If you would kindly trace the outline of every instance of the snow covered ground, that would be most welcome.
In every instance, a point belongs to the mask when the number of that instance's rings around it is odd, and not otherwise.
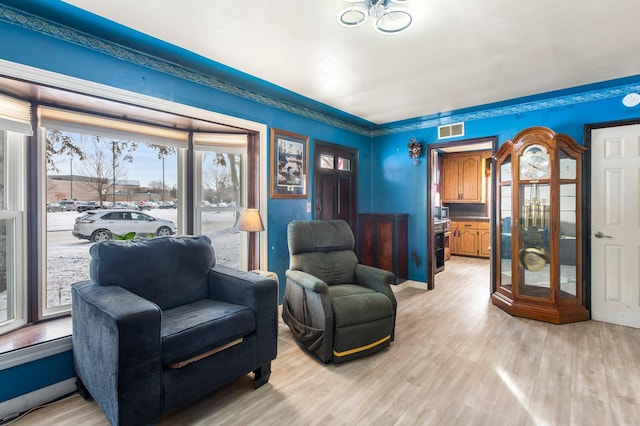
[[[86,240],[80,240],[72,236],[72,230],[76,218],[83,214],[72,211],[67,212],[51,212],[47,214],[47,308],[70,304],[70,286],[75,282],[89,278],[89,263],[90,259],[89,248],[94,244]],[[218,263],[228,266],[238,268],[240,257],[240,231],[234,229],[235,219],[233,210],[225,211],[208,211],[202,212],[202,233],[210,237],[212,241]],[[176,209],[154,209],[146,213],[157,218],[172,220],[176,223],[177,213]],[[6,295],[3,291],[0,295],[0,321],[6,320]]]

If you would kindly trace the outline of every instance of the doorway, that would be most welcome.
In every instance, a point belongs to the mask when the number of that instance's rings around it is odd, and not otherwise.
[[[632,122],[621,122],[589,126],[586,132],[589,162],[585,167],[590,178],[584,179],[590,187],[585,193],[590,200],[586,200],[585,221],[588,225],[589,245],[585,254],[586,265],[591,265],[590,270],[585,270],[587,286],[585,294],[585,302],[590,302],[591,318],[596,320],[640,329],[640,272],[638,268],[638,240],[640,240],[640,203],[637,196],[639,188],[640,150],[638,143],[640,139],[640,121],[636,120]]]
[[[315,196],[314,219],[323,220],[341,219],[347,222],[356,236],[357,212],[357,150],[342,146],[316,140],[314,159],[314,190]]]
[[[435,289],[436,279],[436,270],[437,266],[435,252],[436,230],[434,210],[436,206],[441,207],[440,195],[443,181],[447,177],[441,173],[440,156],[444,153],[464,153],[469,151],[490,150],[492,156],[497,150],[497,137],[480,138],[464,140],[453,142],[436,143],[427,145],[428,168],[427,173],[427,187],[429,191],[426,198],[427,202],[427,265],[427,286],[428,290]],[[490,178],[485,180],[484,185],[487,191],[485,200],[486,206],[485,211],[489,218],[489,238],[491,246],[495,246],[495,227],[493,211],[495,211],[495,202],[492,189],[495,185],[494,173],[490,171]],[[493,254],[489,253],[490,276],[488,280],[490,293],[492,291],[491,284],[495,269],[492,259]],[[493,160],[490,160],[490,170],[493,170]]]

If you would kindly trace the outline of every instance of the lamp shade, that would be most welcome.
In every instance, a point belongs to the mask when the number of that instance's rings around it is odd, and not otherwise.
[[[242,214],[240,218],[239,225],[239,229],[243,231],[254,232],[260,232],[265,230],[264,226],[258,209],[254,209],[248,208]]]

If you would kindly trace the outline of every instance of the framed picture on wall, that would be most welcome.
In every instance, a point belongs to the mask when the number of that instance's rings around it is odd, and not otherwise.
[[[270,133],[271,151],[270,196],[273,198],[307,198],[308,176],[308,145],[309,137],[272,128]]]

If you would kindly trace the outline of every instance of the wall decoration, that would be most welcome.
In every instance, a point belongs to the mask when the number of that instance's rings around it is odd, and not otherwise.
[[[423,150],[422,143],[416,141],[416,138],[411,138],[408,144],[407,144],[409,151],[409,157],[412,159],[418,159],[422,156]]]
[[[273,198],[307,198],[308,176],[308,143],[309,137],[271,128],[271,162],[270,195]]]

